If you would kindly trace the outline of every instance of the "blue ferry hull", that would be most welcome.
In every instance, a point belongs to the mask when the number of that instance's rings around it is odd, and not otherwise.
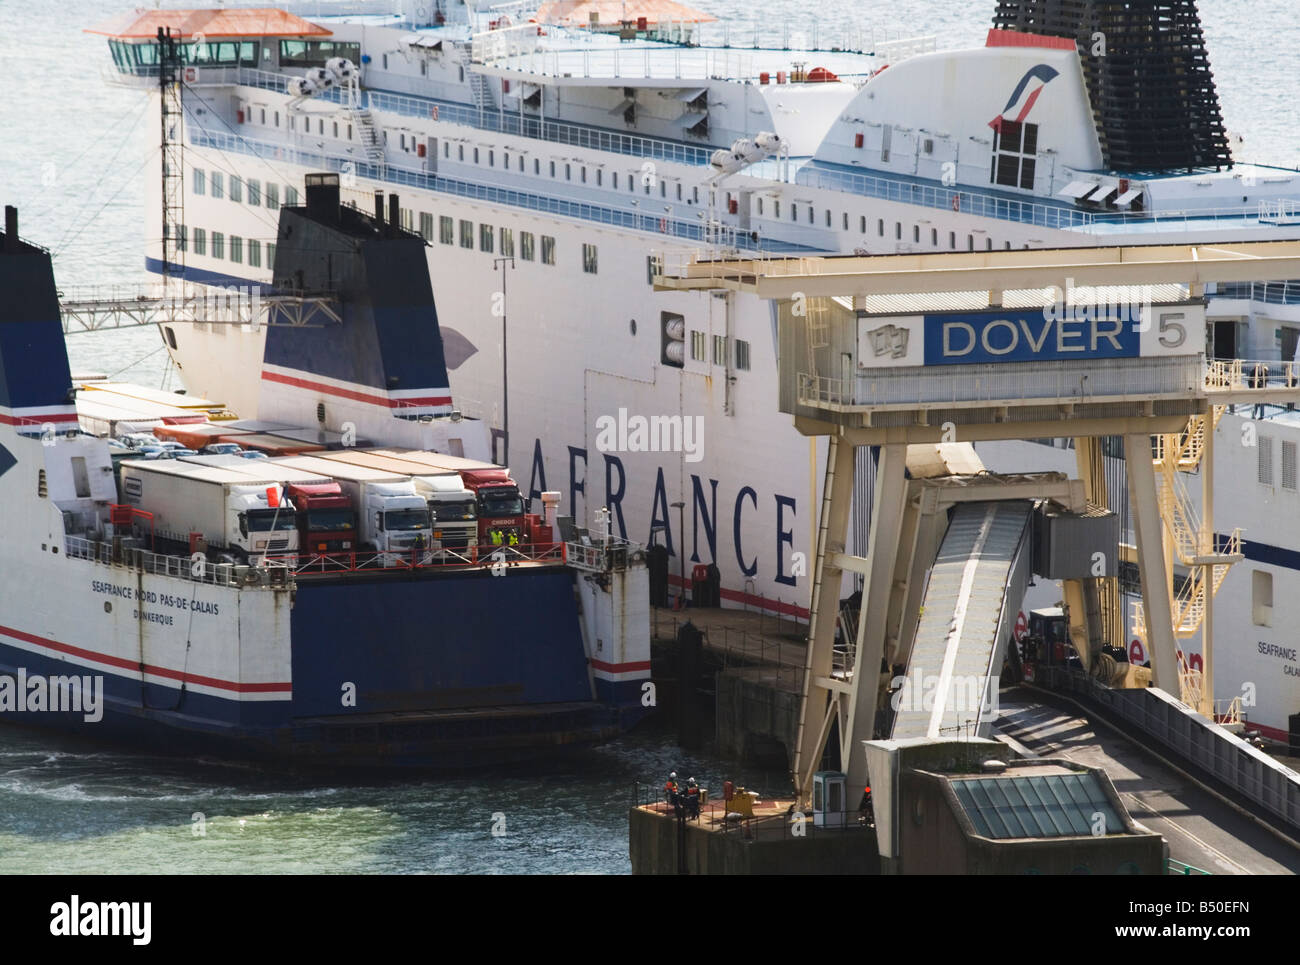
[[[258,700],[219,697],[175,685],[152,682],[0,643],[0,676],[92,675],[103,679],[102,720],[87,721],[83,712],[0,711],[0,718],[128,744],[150,753],[281,759],[306,767],[460,769],[532,758],[537,753],[590,746],[616,737],[644,715],[637,683],[592,685],[583,646],[571,572],[558,569],[514,572],[500,579],[482,571],[423,579],[381,574],[358,582],[299,583],[291,615],[293,688],[291,698]],[[508,584],[511,607],[502,608],[503,584]]]

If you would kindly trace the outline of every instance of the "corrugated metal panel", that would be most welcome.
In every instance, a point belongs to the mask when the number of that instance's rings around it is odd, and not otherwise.
[[[868,295],[865,299],[865,313],[872,315],[890,315],[985,310],[989,308],[987,291],[912,294]],[[1149,286],[1084,286],[1071,289],[1067,300],[1070,305],[1162,304],[1179,303],[1189,300],[1186,286],[1171,284]],[[1050,289],[1007,290],[1003,294],[1003,308],[1014,309],[1042,307],[1064,297],[1063,293]]]
[[[1106,834],[1125,833],[1125,825],[1115,811],[1094,774],[1076,774],[989,777],[954,780],[952,786],[957,798],[979,835],[995,839],[1091,836],[1099,815]]]

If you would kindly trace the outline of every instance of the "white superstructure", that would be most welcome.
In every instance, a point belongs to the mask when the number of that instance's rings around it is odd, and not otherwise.
[[[279,205],[300,203],[307,172],[341,171],[345,198],[370,211],[376,190],[397,195],[401,224],[425,237],[452,392],[464,411],[503,429],[502,367],[509,369],[509,466],[527,497],[559,490],[563,512],[591,525],[606,506],[616,534],[665,543],[690,564],[717,563],[724,602],[806,616],[823,453],[776,410],[776,319],[768,302],[749,294],[656,292],[655,267],[694,248],[767,254],[941,252],[1294,237],[1300,226],[1300,172],[1246,164],[1147,174],[1108,171],[1082,58],[1072,41],[994,30],[981,48],[937,52],[929,42],[864,43],[872,52],[785,49],[781,41],[710,47],[707,25],[639,21],[634,3],[619,29],[577,29],[541,22],[522,5],[479,11],[450,0],[407,12],[376,10],[336,17],[157,11],[105,26],[122,81],[157,91],[152,24],[165,18],[182,33],[185,87],[183,260],[186,276],[218,285],[270,284]],[[360,434],[369,434],[357,388],[336,380],[308,382],[263,364],[265,330],[199,324],[169,326],[164,338],[190,392],[218,394],[242,416],[263,418],[345,399]],[[1219,492],[1243,491],[1215,517],[1282,551],[1236,567],[1214,612],[1219,641],[1241,638],[1252,567],[1294,583],[1300,559],[1300,528],[1267,524],[1266,500],[1297,498],[1291,426],[1268,424],[1280,468],[1265,482],[1254,453],[1217,446]],[[1300,290],[1277,284],[1212,293],[1206,323],[1211,354],[1290,361],[1300,338]],[[983,457],[994,470],[1057,469],[1074,455],[1040,446],[1000,444]],[[1218,646],[1220,687],[1259,677],[1280,658],[1260,650],[1236,670],[1228,643]],[[1284,668],[1265,724],[1279,730],[1300,706],[1300,690]],[[350,61],[358,75],[306,96],[301,79],[334,57]],[[162,224],[147,227],[149,267],[161,270]],[[755,163],[718,167],[716,152],[735,150]],[[861,363],[847,354],[827,378],[848,378]],[[375,407],[375,425],[391,420],[388,400]],[[865,513],[857,512],[853,532],[865,542]]]

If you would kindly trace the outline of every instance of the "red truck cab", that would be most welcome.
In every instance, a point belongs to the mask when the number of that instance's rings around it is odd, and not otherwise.
[[[356,514],[349,497],[343,493],[338,483],[295,484],[287,483],[287,493],[297,511],[301,552],[305,554],[347,552],[355,550],[357,538]]]
[[[518,543],[530,542],[523,500],[518,487],[505,468],[460,469],[464,486],[475,494],[478,511],[479,546],[490,549],[494,544],[490,535],[493,530],[500,530],[502,534],[502,545],[510,545],[510,534],[516,535]]]

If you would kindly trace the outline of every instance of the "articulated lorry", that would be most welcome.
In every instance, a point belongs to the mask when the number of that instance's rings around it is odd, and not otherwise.
[[[301,551],[304,555],[330,554],[354,551],[358,545],[356,513],[351,498],[334,479],[320,473],[291,467],[273,459],[249,460],[236,454],[185,456],[182,460],[200,465],[218,466],[253,477],[271,478],[285,484],[286,493],[295,508]]]
[[[376,551],[384,566],[427,562],[430,557],[432,534],[427,500],[418,491],[409,477],[322,458],[311,454],[270,460],[279,465],[312,473],[337,482],[357,512],[358,551]]]
[[[538,516],[525,513],[523,500],[518,487],[505,467],[430,451],[389,448],[376,448],[368,451],[376,455],[400,460],[417,467],[423,467],[423,471],[441,470],[458,472],[467,489],[474,493],[477,506],[479,543],[486,548],[497,544],[498,537],[505,545],[547,543],[551,541],[549,529],[542,524]]]
[[[322,458],[410,477],[418,492],[425,496],[432,518],[433,549],[437,552],[446,550],[462,555],[478,542],[477,509],[475,494],[465,486],[459,473],[453,470],[428,467],[358,449],[348,448],[322,455]]]
[[[135,523],[141,534],[188,553],[202,547],[217,558],[228,558],[241,563],[265,555],[293,555],[300,551],[294,505],[285,497],[280,481],[220,467],[196,464],[178,460],[128,460],[121,463],[120,495],[122,503],[142,512]]]

